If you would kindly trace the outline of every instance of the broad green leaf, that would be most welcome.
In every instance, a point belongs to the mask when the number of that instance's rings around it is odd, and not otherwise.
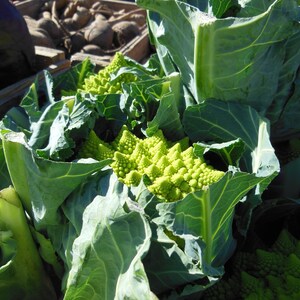
[[[74,242],[72,252],[73,256],[72,265],[67,282],[67,287],[64,299],[82,299],[86,298],[97,299],[150,299],[155,296],[150,292],[148,281],[141,259],[147,252],[150,244],[151,232],[147,219],[143,215],[135,211],[124,212],[123,207],[128,197],[128,189],[122,184],[114,176],[110,183],[109,189],[105,196],[96,196],[83,212],[83,223],[81,232],[79,236]]]
[[[11,186],[11,181],[6,164],[5,158],[4,156],[4,152],[2,144],[2,140],[0,138],[0,189],[2,189],[8,187],[10,184]]]
[[[230,8],[237,8],[238,6],[238,0],[209,0],[210,6],[211,6],[210,8],[212,11],[214,16],[218,18],[220,18],[229,11]]]
[[[190,23],[191,18],[195,20],[199,18],[198,12],[198,8],[173,0],[163,0],[158,2],[149,0],[137,0],[136,3],[140,6],[149,10],[149,20],[151,20],[149,24],[152,40],[158,50],[158,54],[166,73],[169,74],[173,72],[178,68],[183,78],[184,82],[192,92],[195,85],[193,74],[194,60],[194,33]],[[171,62],[175,63],[176,67],[172,66]],[[161,20],[160,15],[165,19]]]
[[[69,70],[57,76],[53,79],[53,88],[55,92],[55,94],[58,93],[58,96],[61,97],[61,92],[67,91],[69,93],[75,94],[77,90],[77,89],[82,88],[82,86],[84,82],[84,80],[89,74],[90,73],[94,71],[94,66],[91,62],[90,59],[85,59],[85,60],[80,63],[79,63],[74,66]]]
[[[31,147],[35,149],[41,148],[47,145],[48,140],[49,136],[49,132],[51,128],[52,122],[53,122],[64,105],[64,102],[60,101],[61,102],[56,102],[51,105],[48,106],[43,112],[39,119],[35,122],[31,123],[31,131],[32,133],[28,142]]]
[[[183,81],[198,103],[210,98],[214,98],[226,101],[241,102],[250,105],[263,115],[267,113],[272,115],[272,123],[280,117],[280,112],[277,108],[276,101],[285,102],[280,96],[284,90],[284,96],[289,96],[285,92],[292,90],[294,78],[299,66],[298,61],[293,63],[300,52],[299,40],[293,37],[300,32],[300,27],[297,1],[293,0],[266,2],[262,5],[252,1],[253,6],[259,6],[260,14],[246,18],[238,17],[233,17],[221,19],[201,11],[201,5],[195,6],[179,1],[158,1],[137,0],[137,4],[149,10],[148,19],[152,40],[159,51],[157,52],[163,64],[170,59],[174,64],[173,68],[165,68],[166,73],[178,69],[182,76]],[[261,11],[264,7],[267,10]]]
[[[164,294],[168,295],[170,291],[175,290],[179,286],[184,286],[188,284],[197,285],[197,292],[203,290],[209,283],[209,281],[203,280],[203,284],[195,284],[195,282],[199,282],[206,277],[198,261],[194,260],[181,249],[174,240],[170,239],[164,231],[163,227],[152,224],[152,239],[150,248],[147,255],[143,260],[143,263],[150,283],[151,289],[156,295],[161,295],[162,299]]]
[[[273,177],[279,170],[279,163],[270,141],[268,123],[267,119],[262,118],[252,107],[243,104],[226,102],[211,99],[201,104],[189,107],[185,111],[183,119],[183,124],[186,132],[192,141],[203,141],[226,142],[234,140],[238,138],[244,142],[247,151],[243,159],[246,170],[251,173],[255,173],[259,176]]]
[[[255,108],[260,112],[264,113],[272,102],[275,94],[279,75],[281,69],[285,58],[282,54],[282,42],[289,38],[295,31],[300,29],[300,26],[294,22],[293,14],[296,15],[294,1],[275,1],[267,11],[256,17],[250,18],[234,18],[211,20],[196,25],[195,50],[195,77],[197,92],[195,96],[199,101],[209,98],[214,98],[229,101],[239,101],[249,104]],[[289,2],[289,6],[282,3]],[[276,26],[280,23],[280,27]]]
[[[218,276],[222,274],[223,270],[223,266],[232,254],[235,248],[235,242],[232,235],[232,225],[235,207],[249,191],[259,183],[264,181],[263,177],[257,177],[253,174],[249,174],[240,172],[229,172],[224,175],[222,179],[216,183],[211,185],[207,190],[197,191],[188,195],[182,200],[170,203],[162,203],[157,205],[160,216],[154,220],[159,226],[164,226],[178,236],[184,239],[186,244],[185,250],[194,259],[202,262],[201,266],[205,274],[211,276]]]
[[[178,108],[174,99],[174,95],[171,91],[170,93],[164,95],[160,100],[158,109],[156,114],[152,121],[148,123],[148,127],[146,131],[147,135],[151,136],[159,129],[161,129],[168,140],[178,140],[184,137],[184,132],[179,113]]]
[[[275,1],[273,0],[238,0],[238,2],[241,8],[237,15],[239,17],[252,17],[260,14],[266,11],[267,11],[268,7]]]
[[[239,166],[239,162],[245,150],[245,146],[243,141],[241,139],[237,139],[235,140],[218,144],[207,144],[199,142],[195,144],[194,145],[194,153],[200,157],[208,153],[214,153],[218,155],[226,166],[233,166],[237,167]]]
[[[44,159],[35,156],[34,152],[31,150],[26,141],[23,133],[17,133],[11,132],[4,135],[2,140],[6,163],[8,168],[11,180],[27,211],[33,219],[37,228],[44,228],[48,225],[56,225],[60,217],[59,208],[69,194],[84,180],[92,173],[100,170],[110,162],[109,160],[99,162],[92,160],[84,160],[76,162],[57,162]]]

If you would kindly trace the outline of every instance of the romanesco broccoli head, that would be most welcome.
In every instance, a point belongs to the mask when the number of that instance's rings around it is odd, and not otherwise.
[[[203,295],[203,299],[207,300],[218,299],[245,299],[249,300],[254,299],[283,299],[300,299],[300,254],[298,250],[300,246],[300,241],[295,238],[287,229],[283,229],[272,246],[266,249],[257,249],[251,253],[239,251],[234,255],[227,269],[228,273],[214,285],[208,288]]]
[[[109,65],[102,69],[96,74],[91,75],[85,79],[82,89],[83,91],[88,92],[92,94],[102,95],[107,94],[118,94],[122,93],[122,83],[127,83],[132,82],[137,80],[136,76],[130,73],[124,73],[119,76],[112,84],[111,79],[111,74],[117,72],[120,68],[129,66],[124,56],[121,52],[117,52],[112,60]]]
[[[110,165],[119,178],[124,184],[137,186],[141,180],[143,176],[147,176],[147,186],[150,192],[167,201],[175,201],[184,197],[188,194],[194,191],[204,189],[221,178],[225,173],[214,169],[205,163],[204,159],[199,157],[194,154],[193,147],[188,147],[186,139],[182,140],[177,143],[171,143],[166,140],[161,130],[157,131],[153,136],[142,139],[137,137],[127,129],[124,125],[114,141],[109,144],[96,139],[95,134],[92,132],[80,152],[82,156],[91,155],[91,157],[98,159],[102,159],[108,156],[114,160]],[[94,153],[99,151],[104,153]]]

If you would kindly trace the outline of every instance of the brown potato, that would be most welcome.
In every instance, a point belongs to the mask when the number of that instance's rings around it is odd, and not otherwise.
[[[74,14],[75,13],[77,8],[77,4],[73,2],[70,2],[65,9],[62,14],[61,17],[62,18],[66,19],[67,18],[72,18]]]
[[[123,21],[116,23],[112,28],[116,35],[116,39],[119,45],[122,45],[127,43],[140,34],[140,30],[136,23],[131,21]]]
[[[64,19],[62,23],[63,23],[63,24],[67,30],[72,31],[77,30],[77,26],[73,19],[71,18],[67,18],[65,19]]]
[[[49,35],[44,29],[38,28],[36,29],[30,30],[30,34],[32,38],[33,44],[36,46],[40,46],[52,48],[55,48],[55,45],[53,41]]]
[[[72,19],[78,28],[79,29],[80,29],[87,25],[91,18],[91,14],[89,10],[87,8],[83,7],[77,7],[77,9],[72,18]]]
[[[95,44],[103,49],[108,49],[112,48],[113,39],[114,33],[112,28],[108,22],[98,20],[97,22],[93,22],[85,32],[84,36],[85,36],[86,41],[91,44]]]
[[[75,33],[71,35],[71,54],[73,54],[80,51],[86,44],[86,41],[84,37],[84,34],[80,32],[75,32]]]
[[[83,53],[85,53],[95,55],[103,55],[104,53],[103,49],[102,49],[98,46],[93,44],[89,44],[89,45],[84,46],[81,51]]]
[[[61,30],[58,26],[52,19],[46,18],[42,18],[37,21],[38,28],[40,28],[46,30],[52,39],[55,40],[60,39],[63,35],[62,31]]]

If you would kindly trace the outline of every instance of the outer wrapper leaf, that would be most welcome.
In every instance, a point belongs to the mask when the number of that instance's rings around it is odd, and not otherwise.
[[[179,1],[163,0],[158,3],[157,1],[137,0],[137,4],[149,10],[148,18],[151,40],[158,50],[157,52],[167,74],[174,71],[174,68],[179,70],[185,84],[198,103],[210,98],[244,103],[253,107],[260,113],[269,117],[273,125],[282,117],[281,112],[285,109],[285,105],[293,93],[293,86],[299,66],[300,42],[299,35],[300,30],[298,2],[294,0],[278,1],[238,1],[241,5],[241,12],[236,16],[221,19],[218,14],[212,14],[224,5],[231,4],[227,1],[209,1],[211,8],[204,11],[203,5],[195,1]],[[281,127],[279,131],[275,130],[273,134],[279,139],[288,137],[291,131],[299,132],[298,126],[293,125],[284,115],[284,120],[280,120]]]
[[[109,163],[109,160],[99,162],[92,160],[84,160],[81,162],[56,162],[36,157],[33,152],[27,144],[23,133],[17,133],[11,132],[4,135],[2,140],[6,162],[12,182],[26,209],[34,220],[36,226],[40,229],[48,225],[56,225],[60,218],[58,210],[60,206],[68,195],[84,180],[91,174],[96,171],[101,169]]]
[[[241,139],[244,143],[246,148],[246,152],[243,158],[243,164],[244,170],[250,173],[255,173],[259,176],[271,177],[272,180],[279,171],[279,163],[270,141],[268,120],[263,118],[250,106],[237,103],[232,103],[209,99],[208,101],[188,108],[184,113],[183,122],[185,130],[192,141],[203,141],[226,142],[237,139]],[[262,186],[261,192],[264,190]]]
[[[64,299],[80,299],[84,298],[105,299],[150,299],[155,296],[150,292],[148,281],[141,259],[148,250],[150,243],[151,231],[147,220],[144,215],[138,212],[131,211],[127,213],[122,209],[128,197],[128,189],[113,176],[106,196],[97,196],[85,209],[83,215],[83,223],[81,232],[79,236],[74,242],[72,251],[73,255],[72,266],[69,274],[66,293]]]
[[[211,276],[220,276],[223,271],[223,266],[232,254],[235,248],[235,242],[232,236],[232,224],[235,206],[251,189],[265,179],[257,177],[253,174],[241,173],[233,173],[228,172],[221,180],[211,186],[205,191],[199,191],[189,194],[182,200],[171,203],[162,203],[157,206],[160,216],[154,220],[158,225],[163,226],[170,230],[177,236],[184,238],[186,243],[185,252],[198,261],[201,261],[201,267],[206,275]]]

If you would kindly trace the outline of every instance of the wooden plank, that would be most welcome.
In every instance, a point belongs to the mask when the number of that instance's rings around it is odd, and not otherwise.
[[[24,17],[26,15],[36,19],[38,16],[39,11],[43,3],[43,1],[37,0],[26,0],[22,1],[18,1],[14,2],[14,4],[16,7],[21,13]]]
[[[5,88],[0,91],[0,118],[2,118],[7,111],[11,108],[18,105],[28,90],[31,84],[37,79],[40,84],[44,79],[44,74],[43,70],[34,75],[17,82],[16,83]],[[57,76],[59,74],[63,73],[71,67],[71,62],[68,60],[63,60],[49,66],[46,70],[48,70],[53,76]]]
[[[40,70],[48,67],[49,65],[54,64],[65,59],[65,55],[64,51],[56,49],[45,47],[39,46],[35,46],[36,62],[36,66],[38,70]]]
[[[143,62],[144,59],[150,56],[151,52],[150,44],[149,40],[148,31],[149,30],[145,29],[140,36],[139,36],[135,38],[129,43],[122,48],[121,52],[125,55],[139,62]]]
[[[101,0],[99,1],[93,1],[95,2],[99,2],[104,5],[108,5],[107,6],[115,11],[119,11],[122,10],[126,11],[135,10],[139,7],[133,2],[122,1],[114,0]]]
[[[76,65],[76,64],[81,62],[88,58],[89,58],[91,62],[95,65],[95,73],[109,64],[112,58],[113,57],[109,55],[101,56],[84,53],[78,52],[71,56],[70,60],[72,65]]]

